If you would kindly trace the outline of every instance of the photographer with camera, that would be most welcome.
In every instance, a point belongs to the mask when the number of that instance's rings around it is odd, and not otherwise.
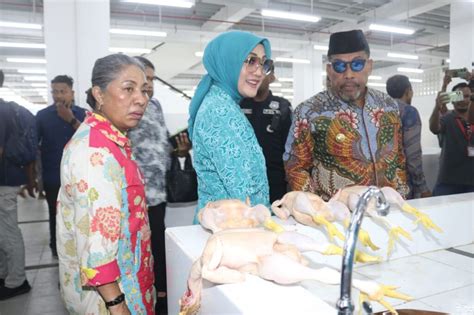
[[[435,106],[430,118],[430,130],[439,137],[441,149],[440,164],[439,172],[437,182],[433,191],[433,196],[456,194],[461,193],[474,192],[474,139],[473,135],[474,129],[474,125],[469,122],[468,117],[468,112],[471,105],[471,91],[467,83],[459,83],[452,88],[452,92],[458,93],[446,93],[446,88],[452,78],[449,69],[444,76],[442,91],[438,93]],[[450,102],[454,105],[454,110],[448,111],[446,105]],[[466,79],[470,79],[471,75],[468,73]]]

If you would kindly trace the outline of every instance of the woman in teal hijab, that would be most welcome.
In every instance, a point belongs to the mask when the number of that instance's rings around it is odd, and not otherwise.
[[[272,65],[270,44],[268,40],[247,32],[237,31],[232,31],[221,34],[209,43],[204,51],[203,62],[208,73],[203,77],[196,90],[190,105],[190,114],[188,130],[193,144],[194,164],[198,177],[198,210],[204,207],[208,202],[223,199],[239,199],[243,201],[249,198],[252,205],[259,204],[269,205],[269,190],[266,172],[265,160],[250,123],[241,111],[239,103],[243,97],[254,97],[265,75],[269,73]]]

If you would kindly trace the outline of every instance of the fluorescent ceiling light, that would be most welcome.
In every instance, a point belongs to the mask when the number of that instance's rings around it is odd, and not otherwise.
[[[197,57],[203,57],[204,52],[202,51],[197,51],[193,54]]]
[[[282,91],[280,92],[290,93],[294,93],[294,90],[292,89],[285,88],[280,90]]]
[[[275,82],[273,83],[272,83],[268,86],[273,87],[282,87],[282,84],[280,83]]]
[[[316,44],[312,47],[316,50],[328,51],[328,46],[326,45],[320,45]]]
[[[370,80],[382,80],[382,77],[381,76],[371,75],[367,78]]]
[[[26,69],[18,69],[17,71],[18,73],[27,74],[46,74],[46,69],[30,69],[24,68]]]
[[[37,63],[46,64],[46,59],[27,58],[26,58],[6,58],[7,62],[18,63]]]
[[[279,18],[286,19],[301,21],[314,22],[312,23],[318,22],[321,18],[317,16],[310,15],[285,11],[280,11],[263,9],[262,8],[261,13],[262,16]]]
[[[306,59],[289,58],[277,57],[275,60],[275,61],[280,62],[297,63],[306,64],[310,64],[310,60]]]
[[[20,28],[27,29],[42,29],[42,25],[38,24],[26,23],[21,23],[4,21],[0,21],[0,27]]]
[[[446,62],[449,63],[450,63],[450,59],[446,59]]]
[[[275,93],[271,93],[275,96],[281,97],[284,95],[282,93],[276,92]]]
[[[0,42],[0,47],[22,48],[44,49],[46,48],[46,46],[45,44],[37,43],[26,43],[8,42]]]
[[[386,87],[386,84],[385,83],[369,82],[367,84],[368,86],[379,87]]]
[[[24,80],[27,81],[47,81],[47,77],[45,76],[24,76]]]
[[[389,52],[388,54],[387,52],[387,57],[395,58],[408,59],[414,60],[418,60],[419,57],[415,55],[408,54],[396,53]]]
[[[143,30],[127,29],[119,29],[113,28],[108,31],[112,34],[132,35],[143,36],[163,37],[164,37],[168,36],[166,32],[154,31]]]
[[[156,5],[167,6],[185,8],[190,8],[194,6],[194,3],[190,1],[180,0],[125,0],[122,2],[135,3],[145,4]]]
[[[151,49],[141,48],[122,47],[110,47],[109,50],[110,52],[121,53],[140,54],[147,54],[151,52]]]
[[[396,27],[389,26],[377,24],[370,24],[369,29],[372,30],[386,32],[402,34],[409,35],[413,34],[415,31],[416,30],[406,28]]]
[[[424,81],[420,79],[409,78],[409,81],[415,83],[421,83]]]
[[[424,71],[424,70],[416,68],[410,68],[401,67],[397,68],[398,73],[399,72],[416,73],[423,73]]]
[[[292,82],[295,80],[292,78],[288,78],[282,77],[277,79],[279,80],[277,81],[284,82]]]

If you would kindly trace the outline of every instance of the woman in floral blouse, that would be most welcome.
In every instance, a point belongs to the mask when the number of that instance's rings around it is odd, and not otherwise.
[[[203,78],[199,84],[190,105],[190,116],[188,129],[193,145],[194,164],[198,177],[198,210],[202,208],[210,201],[222,199],[239,199],[245,201],[248,197],[253,205],[260,203],[269,206],[269,190],[264,156],[249,121],[241,111],[239,103],[243,97],[254,98],[266,74],[270,72],[272,64],[270,44],[268,40],[247,32],[237,31],[232,31],[221,34],[209,43],[204,52],[203,63],[208,73]]]
[[[81,125],[65,148],[61,166],[61,187],[58,199],[57,234],[61,293],[68,311],[72,314],[107,314],[107,309],[112,314],[153,314],[154,305],[153,272],[153,259],[150,247],[150,237],[143,178],[132,156],[129,140],[126,136],[126,132],[137,125],[143,114],[148,102],[146,82],[143,66],[133,58],[118,53],[96,60],[92,76],[92,87],[88,92],[87,101],[94,110]]]

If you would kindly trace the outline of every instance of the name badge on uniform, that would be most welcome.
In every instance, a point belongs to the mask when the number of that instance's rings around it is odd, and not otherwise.
[[[263,109],[263,114],[266,115],[271,115],[280,114],[280,110],[276,109]]]
[[[474,157],[474,146],[472,145],[468,145],[467,148],[467,153],[468,157]]]

